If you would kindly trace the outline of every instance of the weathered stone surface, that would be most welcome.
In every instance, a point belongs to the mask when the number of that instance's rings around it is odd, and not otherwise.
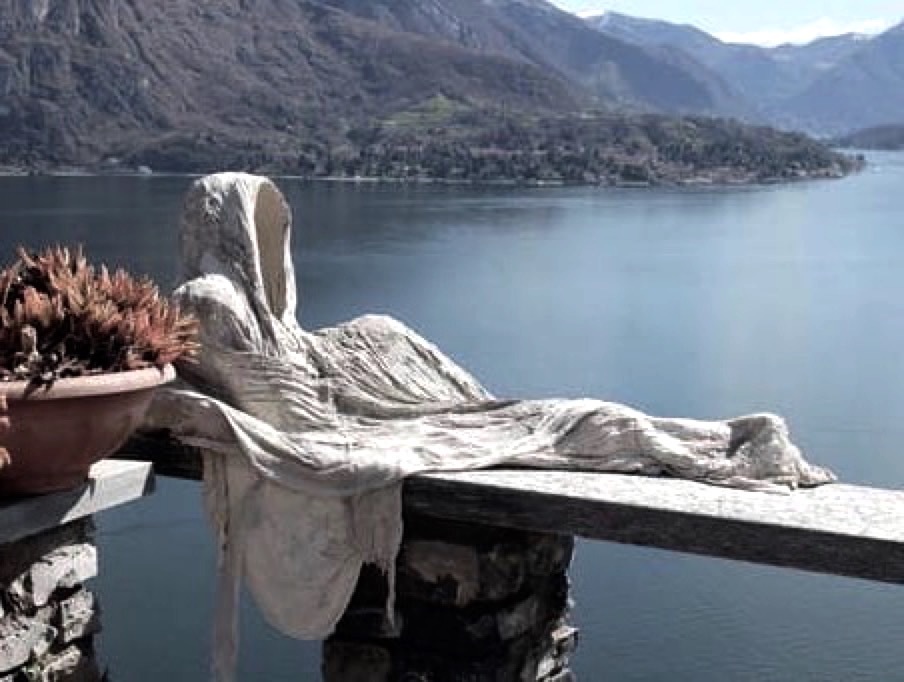
[[[387,594],[386,578],[371,566],[363,572],[351,606],[332,639],[325,644],[324,682],[357,682],[360,670],[373,672],[373,660],[392,663],[387,678],[385,666],[374,679],[395,682],[424,679],[433,682],[550,682],[568,671],[569,656],[576,645],[577,631],[566,622],[569,605],[567,570],[573,550],[573,538],[409,515],[405,520],[405,535],[397,569],[396,631],[392,637],[379,629]]]
[[[545,605],[541,602],[541,598],[537,596],[532,596],[509,609],[504,609],[496,616],[496,625],[501,641],[509,641],[535,629],[543,611]]]
[[[83,543],[57,549],[32,566],[29,575],[30,588],[35,605],[41,606],[47,603],[51,596],[57,589],[73,588],[96,576],[98,569],[97,552],[94,544]]]
[[[551,634],[552,641],[555,647],[556,653],[560,655],[570,655],[576,650],[578,642],[579,634],[578,629],[572,626],[563,620],[553,631]]]
[[[20,610],[25,610],[43,607],[49,603],[53,594],[59,590],[69,590],[78,586],[97,575],[97,560],[96,549],[92,544],[85,543],[62,548],[49,554],[36,562],[21,576],[5,587],[6,600]]]
[[[97,575],[97,551],[91,541],[93,526],[89,520],[80,520],[0,547],[0,603],[4,607],[0,619],[0,682],[99,682],[101,676],[93,658],[92,635],[99,630],[98,609],[94,595],[85,589],[81,583]]]
[[[5,589],[16,580],[24,576],[34,565],[62,548],[92,542],[94,528],[92,519],[82,519],[23,539],[12,543],[0,545],[0,589]]]
[[[436,601],[463,606],[476,600],[480,594],[480,558],[475,547],[432,541],[416,541],[404,542],[404,548],[400,558],[399,584],[401,593],[416,596],[422,592],[427,592]]]
[[[100,608],[93,593],[85,589],[80,589],[70,597],[60,602],[56,625],[59,631],[59,640],[65,644],[96,634],[101,630],[100,617]]]
[[[488,527],[476,524],[451,522],[425,517],[408,516],[405,520],[406,533],[398,563],[397,591],[399,595],[446,605],[463,606],[472,602],[508,600],[532,589],[531,583],[537,579],[565,571],[570,564],[574,543],[572,537]]]
[[[549,635],[549,647],[544,655],[536,666],[535,680],[544,680],[558,679],[562,673],[572,674],[567,669],[570,655],[576,648],[578,631],[563,621]]]
[[[832,485],[785,494],[733,490],[674,479],[552,471],[492,470],[425,474],[406,481],[404,503],[407,512],[515,528],[565,532],[596,540],[605,540],[895,583],[904,583],[904,491],[844,485]]]
[[[149,463],[102,460],[91,467],[89,478],[83,485],[69,490],[46,495],[0,500],[0,544],[16,543],[50,532],[61,532],[72,522],[89,521],[92,515],[139,499],[153,492],[154,476],[152,467]],[[65,542],[61,541],[50,546],[62,546]]]
[[[565,573],[559,573],[536,585],[533,590],[516,599],[499,602],[482,602],[459,608],[422,600],[406,599],[398,603],[403,619],[403,637],[413,645],[430,650],[479,652],[492,650],[507,642],[529,633],[536,635],[545,628],[548,623],[558,621],[568,610],[568,580]]]
[[[485,549],[446,542],[412,540],[404,543],[399,562],[398,589],[400,594],[446,604],[461,606],[477,601],[500,601],[511,598],[529,587],[532,578],[552,572],[565,570],[569,563],[573,546],[571,538],[545,536],[497,544]]]
[[[7,617],[0,625],[0,673],[5,673],[16,669],[24,665],[34,658],[39,658],[48,652],[57,636],[57,629],[40,619],[20,617]]]
[[[29,682],[100,682],[103,678],[91,653],[83,651],[79,646],[71,645],[59,652],[44,659],[29,669]]]

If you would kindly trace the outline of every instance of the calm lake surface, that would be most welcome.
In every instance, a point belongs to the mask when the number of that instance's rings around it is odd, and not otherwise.
[[[844,481],[904,488],[904,353],[904,155],[872,155],[870,169],[846,180],[741,189],[661,190],[406,188],[280,182],[295,209],[301,321],[307,329],[327,325],[367,312],[389,312],[417,329],[470,369],[499,396],[591,396],[624,402],[655,414],[716,418],[763,410],[783,413],[809,458],[832,467]],[[573,570],[574,618],[583,635],[573,668],[581,680],[893,680],[904,676],[904,589],[608,544],[580,543]],[[115,682],[205,680],[213,604],[214,556],[196,485],[162,480],[155,497],[99,519],[102,570],[97,585],[105,612],[102,654]],[[0,252],[8,255],[16,244],[82,243],[93,258],[150,274],[168,287],[176,281],[177,217],[187,178],[1,178],[0,185]],[[275,634],[247,604],[243,614],[240,680],[319,680],[320,644],[294,642]]]

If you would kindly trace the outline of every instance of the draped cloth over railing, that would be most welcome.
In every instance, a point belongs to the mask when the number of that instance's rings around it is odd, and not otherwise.
[[[174,297],[200,319],[202,352],[198,363],[179,366],[184,388],[162,391],[153,408],[148,426],[166,426],[179,440],[203,448],[205,500],[218,535],[220,554],[214,676],[230,680],[235,663],[237,594],[244,579],[265,617],[281,631],[302,639],[328,636],[344,611],[363,562],[375,562],[391,576],[401,537],[401,481],[408,475],[431,470],[464,470],[498,465],[676,476],[731,487],[782,490],[831,482],[833,474],[804,460],[780,418],[764,414],[710,422],[650,417],[624,405],[594,400],[498,400],[429,342],[390,317],[366,316],[334,328],[306,333],[296,322],[296,291],[290,245],[291,215],[285,199],[270,180],[245,174],[217,174],[197,181],[187,195],[181,227],[182,283]]]

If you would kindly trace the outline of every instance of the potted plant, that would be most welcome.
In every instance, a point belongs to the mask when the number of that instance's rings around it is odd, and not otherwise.
[[[20,247],[16,261],[0,272],[0,496],[44,493],[71,488],[86,480],[90,465],[116,450],[140,423],[157,386],[175,377],[171,362],[196,352],[197,323],[168,302],[149,279],[132,277],[126,271],[89,266],[80,248],[74,251],[55,246],[33,254]]]

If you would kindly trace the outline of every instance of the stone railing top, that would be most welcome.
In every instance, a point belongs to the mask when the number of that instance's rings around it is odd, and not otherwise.
[[[85,484],[69,491],[39,496],[0,501],[0,544],[6,544],[141,498],[152,493],[154,488],[154,476],[151,464],[142,462],[103,460],[92,467],[89,479]]]
[[[851,577],[904,584],[904,491],[836,484],[782,494],[736,490],[677,479],[607,474],[510,469],[498,469],[467,472],[421,474],[407,479],[404,488],[405,511],[445,519],[624,543]],[[201,462],[197,451],[162,441],[133,441],[123,456],[154,461],[161,475],[198,480],[201,476]]]
[[[904,583],[904,491],[835,484],[786,494],[743,491],[669,478],[510,469],[452,473],[423,474],[406,480],[404,501],[406,510],[442,518],[515,528],[576,535],[584,537],[886,582]]]

